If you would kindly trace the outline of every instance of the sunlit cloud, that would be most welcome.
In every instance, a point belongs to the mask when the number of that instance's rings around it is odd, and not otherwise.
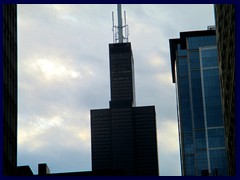
[[[60,4],[52,4],[51,7],[60,13],[66,13],[71,12],[72,8],[71,5],[65,4],[64,6]]]
[[[28,149],[29,151],[33,151],[42,149],[44,151],[48,149],[46,148],[53,145],[51,144],[55,144],[56,148],[59,147],[70,148],[74,148],[78,149],[80,144],[82,145],[81,148],[90,147],[90,134],[89,127],[85,125],[84,126],[80,123],[76,123],[76,120],[63,120],[64,117],[56,116],[48,118],[38,117],[36,115],[35,119],[27,121],[25,120],[21,122],[20,128],[18,134],[18,143],[20,147],[24,149]]]
[[[38,135],[44,134],[44,132],[48,129],[52,128],[56,128],[62,126],[64,121],[60,116],[56,116],[49,118],[34,116],[34,115],[32,116],[28,116],[28,118],[23,120],[23,119],[20,118],[21,122],[23,122],[23,124],[20,124],[20,127],[23,126],[23,128],[20,128],[18,134],[19,132],[19,141],[17,141],[21,144]]]
[[[156,74],[157,81],[160,83],[164,83],[165,84],[170,85],[172,84],[168,83],[172,81],[172,77],[171,73],[167,72],[168,73],[160,73]]]
[[[167,63],[162,59],[158,56],[154,56],[154,57],[150,59],[150,63],[151,65],[156,67],[157,66],[161,67],[162,68],[166,67],[166,65]]]
[[[59,80],[65,78],[73,78],[82,77],[80,73],[71,69],[67,67],[63,64],[50,59],[45,58],[43,59],[38,59],[32,63],[32,67],[38,74],[42,74],[44,78],[45,78],[48,80],[58,79]]]
[[[166,153],[178,153],[179,149],[178,140],[176,137],[178,137],[178,129],[177,122],[175,122],[171,120],[166,120],[158,124],[158,139],[159,151],[160,151],[165,154]]]
[[[79,22],[79,18],[78,20],[74,15],[73,13],[72,15],[72,7],[71,5],[67,5],[63,6],[60,4],[55,4],[51,5],[51,6],[53,10],[54,11],[55,11],[58,18],[64,21],[66,21],[66,23],[75,23],[73,24],[77,25],[75,24]]]

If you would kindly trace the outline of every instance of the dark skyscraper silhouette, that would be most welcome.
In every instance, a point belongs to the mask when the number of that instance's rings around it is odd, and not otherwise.
[[[135,107],[134,66],[133,56],[131,47],[131,43],[123,42],[123,38],[120,38],[118,43],[109,44],[110,72],[111,98],[109,109],[91,110],[91,123],[92,157],[92,171],[101,170],[123,170],[126,175],[148,175],[159,176],[158,167],[157,138],[156,131],[155,106]],[[123,26],[118,23],[118,28],[122,28]],[[120,33],[118,37],[123,36]]]
[[[14,175],[16,170],[17,162],[17,4],[4,4],[3,7],[3,68],[3,105],[4,103],[3,112],[3,175]]]

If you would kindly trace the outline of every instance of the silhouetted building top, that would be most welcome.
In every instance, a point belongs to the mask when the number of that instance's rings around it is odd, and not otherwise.
[[[38,174],[36,174],[34,175],[30,167],[28,166],[21,166],[17,167],[17,174],[15,175],[22,176],[121,176],[125,175],[123,170],[117,170],[107,169],[98,171],[94,171],[76,172],[70,172],[54,173],[50,173],[50,170],[47,164],[43,163],[44,164],[38,164]]]
[[[227,157],[225,145],[224,126],[222,112],[222,105],[220,93],[220,87],[218,61],[216,42],[215,30],[209,30],[215,28],[211,28],[208,30],[201,31],[183,32],[180,33],[180,38],[176,39],[169,39],[172,69],[172,81],[176,84],[177,106],[177,110],[179,129],[179,140],[181,160],[182,176],[204,176],[227,175]]]
[[[221,91],[223,106],[224,117],[225,127],[225,132],[227,149],[229,169],[229,175],[236,175],[236,171],[235,140],[235,4],[218,4],[214,6],[215,11],[216,33],[217,41],[219,66],[220,74],[221,87]]]
[[[26,165],[27,166],[18,166],[17,168],[16,175],[19,176],[33,176],[34,175],[30,167]]]
[[[48,166],[46,165],[48,164],[43,163],[42,164],[38,164],[38,175],[45,175],[50,174],[50,170]]]
[[[17,4],[4,4],[3,7],[3,175],[14,175],[16,171],[17,163]]]
[[[108,170],[104,170],[94,171],[78,172],[74,172],[58,173],[46,174],[46,176],[124,176],[125,174],[123,170],[114,170],[110,169]]]

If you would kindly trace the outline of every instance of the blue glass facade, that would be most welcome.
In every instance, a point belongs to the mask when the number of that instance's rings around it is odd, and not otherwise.
[[[180,33],[181,39],[170,39],[170,45],[172,64],[173,82],[176,83],[177,102],[179,130],[179,135],[181,159],[182,175],[187,176],[203,176],[207,175],[214,176],[227,175],[227,161],[225,145],[224,129],[222,107],[221,103],[219,73],[218,62],[215,33],[211,29],[211,32],[205,31],[190,32]]]

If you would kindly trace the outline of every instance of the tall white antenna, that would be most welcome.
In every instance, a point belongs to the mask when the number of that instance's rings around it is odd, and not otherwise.
[[[123,37],[122,28],[123,30],[122,21],[122,17],[121,4],[117,4],[117,8],[118,18],[118,31],[119,43],[123,43]]]
[[[129,34],[128,25],[126,25],[126,13],[124,10],[124,27],[122,24],[122,17],[121,4],[117,4],[117,9],[118,21],[118,25],[117,27],[114,23],[114,14],[112,11],[112,17],[113,29],[112,27],[113,33],[113,42],[115,43],[119,43],[128,42],[128,36]],[[123,28],[125,28],[125,32],[124,32],[125,34],[123,35]]]

